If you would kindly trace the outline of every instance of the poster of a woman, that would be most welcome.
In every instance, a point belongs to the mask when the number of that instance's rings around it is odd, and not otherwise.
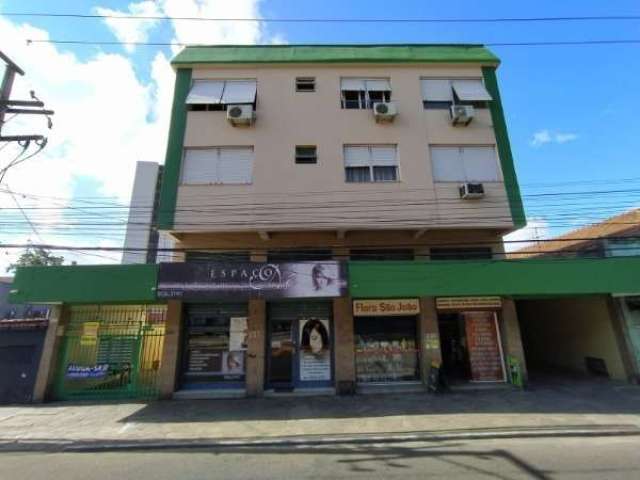
[[[301,351],[300,362],[300,379],[304,381],[315,380],[331,380],[330,332],[328,319],[309,318],[300,320],[300,347]]]

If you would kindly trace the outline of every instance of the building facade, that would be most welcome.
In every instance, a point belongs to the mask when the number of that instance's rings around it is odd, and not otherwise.
[[[177,76],[170,135],[160,200],[159,227],[174,238],[178,251],[173,260],[184,265],[160,268],[158,294],[167,297],[176,334],[174,349],[180,353],[173,382],[169,379],[164,393],[225,390],[257,396],[265,392],[346,392],[392,385],[422,388],[431,363],[443,362],[449,376],[462,381],[507,381],[506,356],[511,353],[524,366],[517,342],[517,321],[510,301],[497,298],[446,302],[427,297],[361,299],[348,297],[345,260],[368,262],[497,258],[502,255],[501,236],[523,225],[524,217],[496,81],[497,58],[480,46],[370,46],[188,47],[173,60]],[[265,265],[277,269],[276,275],[296,277],[299,286],[287,289],[251,290],[252,275],[260,278]],[[223,289],[195,292],[184,284],[199,285],[214,274],[229,285]],[[306,281],[316,276],[336,288],[318,289]],[[491,348],[468,347],[486,336]],[[309,347],[309,337],[320,337],[321,346]],[[460,192],[467,185],[482,192]],[[162,290],[182,281],[182,288]],[[232,361],[238,372],[230,375]],[[460,118],[451,112],[462,109]]]
[[[439,374],[452,385],[522,385],[528,376],[528,354],[551,358],[535,349],[555,338],[554,352],[564,364],[590,362],[596,370],[603,360],[612,378],[628,378],[635,370],[621,353],[622,338],[608,325],[605,350],[590,331],[581,345],[556,332],[523,345],[521,326],[538,333],[543,306],[523,303],[550,299],[589,297],[599,305],[581,310],[585,315],[609,313],[612,295],[640,293],[637,258],[565,259],[559,263],[541,259],[514,260],[505,258],[501,236],[523,226],[525,222],[496,76],[499,60],[484,47],[475,45],[417,45],[188,47],[175,58],[176,82],[168,144],[161,182],[149,175],[134,188],[132,207],[154,203],[153,210],[131,208],[130,227],[152,225],[149,231],[128,233],[126,247],[137,257],[124,265],[19,268],[12,289],[12,301],[55,303],[44,345],[35,398],[185,398],[278,395],[341,394],[428,389]],[[156,233],[161,241],[155,252],[148,240]],[[567,322],[580,326],[580,317],[573,315]]]

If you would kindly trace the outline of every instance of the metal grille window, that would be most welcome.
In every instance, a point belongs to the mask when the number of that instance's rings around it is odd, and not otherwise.
[[[353,183],[388,182],[398,180],[397,149],[396,145],[371,145],[367,146],[349,145],[344,147],[345,168],[346,182]]]
[[[226,110],[226,107],[231,104],[255,104],[256,99],[257,85],[256,80],[230,80],[195,80],[187,97],[186,102],[189,109],[193,111],[211,110]]]
[[[213,148],[186,149],[183,156],[181,184],[251,184],[254,153],[253,147],[211,147]]]
[[[295,146],[295,164],[317,164],[317,146]]]
[[[315,92],[315,77],[296,77],[296,92]]]
[[[428,109],[449,108],[453,103],[463,105],[469,105],[479,108],[488,108],[488,102],[493,99],[486,89],[481,79],[421,79],[421,88],[424,108]]]
[[[341,78],[341,105],[343,109],[368,109],[373,108],[373,103],[384,102],[389,102],[391,98],[391,88],[389,79],[374,79],[352,78]]]

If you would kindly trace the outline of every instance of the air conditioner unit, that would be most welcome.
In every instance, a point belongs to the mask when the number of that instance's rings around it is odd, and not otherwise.
[[[373,113],[377,123],[385,123],[392,122],[397,114],[397,107],[395,102],[377,102],[373,104]]]
[[[465,105],[452,105],[450,108],[451,123],[455,126],[461,125],[464,126],[468,125],[474,117],[474,110],[473,106]]]
[[[459,186],[459,190],[460,198],[465,199],[476,199],[483,198],[485,195],[484,188],[482,183],[464,183]]]
[[[240,125],[251,125],[255,120],[255,113],[253,109],[253,105],[247,104],[240,104],[234,105],[232,104],[227,106],[227,119],[233,126]]]

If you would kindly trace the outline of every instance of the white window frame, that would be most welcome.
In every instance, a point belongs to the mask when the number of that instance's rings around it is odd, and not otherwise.
[[[487,92],[486,86],[484,83],[484,79],[480,77],[420,77],[420,90],[423,104],[426,103],[440,103],[447,102],[453,105],[454,101],[454,91],[453,86],[455,81],[479,81]],[[431,81],[429,80],[438,81],[448,81],[448,86],[449,100],[431,100],[426,97],[423,81]],[[477,102],[489,102],[494,100],[477,100]],[[461,101],[461,103],[469,103],[465,101]]]
[[[350,184],[359,183],[369,184],[372,183],[396,183],[400,182],[400,171],[398,157],[398,144],[343,144],[343,155],[345,178],[345,182]],[[354,147],[368,148],[368,161],[366,165],[347,165],[346,158],[346,149]],[[394,148],[394,158],[395,162],[393,165],[387,164],[376,164],[373,160],[373,149],[379,147]],[[361,168],[363,167],[368,167],[369,171],[369,181],[365,182],[349,182],[347,178],[347,168]],[[395,180],[375,180],[374,167],[389,167],[391,166],[395,167]]]
[[[370,91],[381,92],[388,92],[386,99],[383,93],[383,101],[391,101],[392,91],[391,78],[389,77],[370,78],[364,77],[340,77],[340,88],[341,108],[346,110],[346,101],[344,93],[346,91],[355,91],[360,92],[358,98],[358,108],[353,108],[353,110],[360,110],[373,108],[369,93]],[[342,85],[343,81],[344,80],[362,81],[364,85],[364,90],[360,89],[356,90],[350,89],[344,89]],[[378,82],[380,81],[388,82],[389,90],[368,89],[368,82]]]
[[[255,161],[255,149],[253,146],[233,145],[227,145],[225,146],[195,147],[188,147],[183,149],[180,176],[180,185],[187,186],[195,186],[206,185],[210,186],[214,185],[218,186],[227,185],[231,185],[235,186],[242,185],[251,185],[253,182],[253,169]],[[226,149],[246,149],[252,151],[251,168],[248,181],[244,182],[225,182],[220,179],[220,172],[221,152]],[[214,177],[216,178],[211,182],[185,182],[184,180],[187,151],[202,151],[207,150],[215,151],[215,163],[213,167],[215,171]]]
[[[497,145],[493,144],[480,144],[458,145],[435,144],[431,144],[428,148],[429,161],[430,163],[432,178],[434,183],[463,183],[467,182],[474,183],[500,183],[504,182],[504,179]],[[463,150],[472,148],[487,148],[493,150],[496,170],[496,180],[480,180],[468,177],[463,155]],[[435,171],[432,152],[434,148],[445,148],[458,149],[458,161],[461,162],[465,178],[457,180],[438,180],[435,175]]]

